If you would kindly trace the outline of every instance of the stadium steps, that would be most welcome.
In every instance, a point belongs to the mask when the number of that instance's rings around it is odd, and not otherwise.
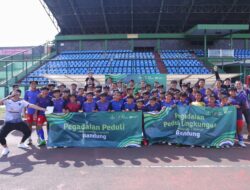
[[[216,65],[212,64],[209,60],[204,61],[201,57],[198,56],[194,53],[192,53],[192,56],[196,59],[200,61],[200,64],[201,62],[203,66],[207,68],[207,69],[213,73],[213,67]],[[225,73],[222,69],[218,68],[218,72],[221,73]]]
[[[167,68],[166,68],[164,63],[159,53],[157,52],[152,53],[154,54],[154,57],[158,68],[161,74],[165,74],[168,73],[167,70]]]

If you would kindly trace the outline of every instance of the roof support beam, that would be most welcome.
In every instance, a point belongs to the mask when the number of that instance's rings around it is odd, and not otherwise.
[[[133,4],[133,0],[131,0],[131,33],[133,33],[134,29],[134,15],[133,12],[134,14],[133,10],[134,8]]]
[[[102,13],[103,15],[104,21],[106,32],[107,33],[109,33],[109,27],[107,22],[106,13],[105,12],[103,0],[100,0],[101,4]]]
[[[58,22],[57,21],[47,6],[43,0],[39,0],[39,1],[43,7],[45,11],[49,17],[57,31],[60,32],[60,28]]]
[[[73,0],[69,0],[70,6],[73,11],[73,15],[74,15],[80,28],[81,32],[81,33],[85,33],[85,29],[84,29],[81,21],[76,10],[74,5]]]
[[[226,19],[229,13],[232,12],[233,9],[239,0],[234,0],[231,6],[228,10],[226,14],[225,13],[220,22],[221,23],[223,23]]]
[[[158,16],[156,28],[155,33],[157,33],[159,29],[161,19],[162,11],[163,13],[164,0],[162,0],[161,3],[161,4]]]
[[[191,3],[189,7],[188,12],[184,20],[182,27],[182,31],[184,31],[185,26],[188,20],[192,10],[193,6],[195,2],[195,0],[191,0]]]

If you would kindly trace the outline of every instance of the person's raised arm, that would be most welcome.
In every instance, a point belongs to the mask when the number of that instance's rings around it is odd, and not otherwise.
[[[216,80],[220,80],[219,72],[218,71],[218,67],[216,66],[214,66],[213,70],[214,70],[216,78]]]
[[[46,111],[46,109],[41,107],[34,104],[29,104],[28,107],[31,108],[41,111]]]
[[[179,84],[180,88],[182,89],[183,80],[185,79],[180,79]]]
[[[9,95],[6,97],[0,100],[0,105],[3,105],[4,104],[4,100],[5,102],[6,100],[11,98],[15,96],[13,93],[10,95]]]

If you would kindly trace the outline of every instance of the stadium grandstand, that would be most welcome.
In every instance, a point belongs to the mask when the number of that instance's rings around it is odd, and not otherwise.
[[[19,82],[23,88],[27,88],[30,81],[35,80],[42,86],[49,82],[70,84],[75,81],[84,81],[84,75],[91,71],[103,82],[105,74],[167,74],[168,82],[173,79],[185,78],[191,82],[200,77],[207,79],[207,85],[213,85],[215,78],[212,68],[217,64],[222,79],[229,78],[234,80],[239,79],[248,84],[249,66],[250,62],[249,23],[250,4],[243,0],[213,0],[209,1],[203,0],[109,0],[63,0],[59,1],[49,0],[40,1],[59,33],[54,40],[38,47],[0,48],[0,63],[1,67],[0,84],[0,96],[10,92],[9,86]]]

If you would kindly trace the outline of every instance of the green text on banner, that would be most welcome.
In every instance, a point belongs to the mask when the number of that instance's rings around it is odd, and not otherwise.
[[[144,113],[144,121],[145,135],[151,144],[159,142],[166,141],[172,143],[182,144],[187,145],[210,146],[215,146],[217,147],[225,144],[229,144],[233,145],[236,131],[236,108],[232,106],[225,107],[219,108],[215,108],[192,106],[178,106],[174,108],[169,108],[156,114],[152,113]]]
[[[98,112],[96,113],[71,113],[63,115],[50,114],[46,116],[49,123],[49,133],[48,146],[57,147],[61,147],[65,146],[70,147],[119,147],[140,146],[142,139],[142,112]]]

